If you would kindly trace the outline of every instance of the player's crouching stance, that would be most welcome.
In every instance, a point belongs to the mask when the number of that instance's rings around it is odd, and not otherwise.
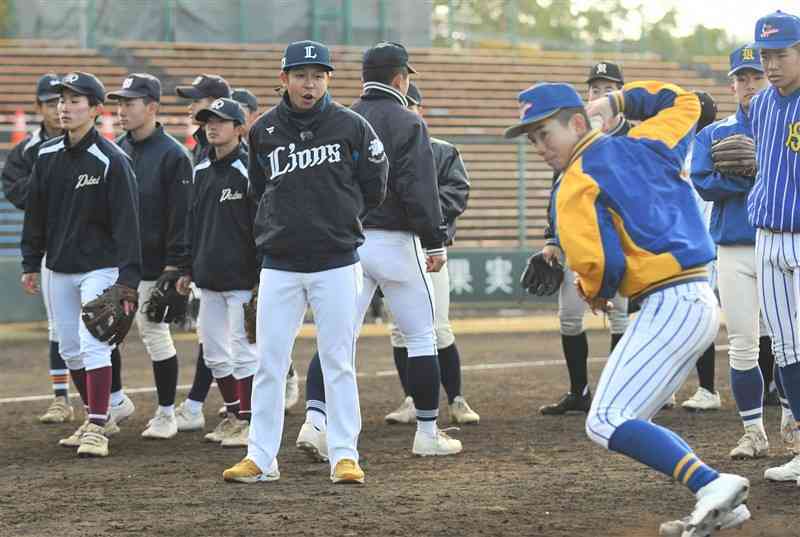
[[[244,111],[236,101],[221,97],[197,113],[197,120],[204,122],[210,146],[207,158],[195,166],[187,235],[189,244],[191,264],[178,282],[178,290],[187,295],[192,279],[202,293],[198,322],[204,348],[204,360],[214,376],[225,403],[227,414],[213,431],[204,437],[207,441],[220,443],[224,447],[247,446],[251,408],[250,404],[253,378],[257,367],[256,346],[248,341],[245,331],[243,305],[249,302],[258,277],[253,225],[256,209],[255,201],[248,195],[247,154],[240,138],[245,119]]]
[[[554,200],[556,231],[570,268],[576,273],[578,290],[593,309],[604,309],[616,292],[641,302],[641,311],[613,351],[603,371],[585,424],[588,436],[603,447],[626,455],[682,482],[696,495],[697,503],[689,518],[679,523],[685,536],[705,535],[739,516],[750,517],[743,503],[748,494],[749,480],[735,475],[719,473],[702,462],[680,437],[650,420],[687,377],[701,353],[709,346],[718,330],[718,311],[705,266],[715,256],[712,241],[693,200],[690,186],[679,177],[700,110],[698,97],[674,85],[639,81],[588,105],[588,114],[574,88],[565,84],[538,84],[519,94],[522,121],[505,132],[508,138],[526,134],[541,157],[554,169],[561,171]],[[608,122],[621,111],[632,120],[645,120],[625,137],[611,138],[589,128],[589,116],[601,115]]]
[[[87,411],[87,420],[73,435],[59,442],[63,446],[78,447],[78,455],[103,457],[109,454],[107,437],[120,429],[108,418],[111,381],[111,354],[113,345],[120,342],[132,322],[136,307],[136,289],[140,281],[141,253],[138,212],[138,190],[129,159],[115,144],[104,139],[93,126],[105,97],[105,90],[100,81],[91,74],[77,72],[66,75],[57,87],[61,97],[59,103],[60,118],[66,134],[46,142],[40,149],[32,174],[22,239],[23,269],[22,283],[27,292],[37,292],[41,260],[47,254],[47,267],[52,271],[49,292],[61,352]],[[89,304],[111,286],[119,292],[116,303],[108,303],[120,320],[126,321],[125,329],[102,341],[97,336],[103,329],[86,320]]]
[[[357,250],[365,239],[358,216],[379,205],[386,195],[388,163],[380,141],[364,118],[333,101],[327,91],[333,68],[327,46],[311,41],[291,43],[285,51],[280,79],[286,91],[280,103],[257,120],[249,134],[250,161],[249,179],[260,200],[256,222],[258,248],[263,255],[258,301],[257,322],[258,368],[253,388],[253,412],[247,457],[223,473],[224,480],[248,483],[279,480],[277,456],[283,432],[285,384],[293,344],[309,304],[317,327],[317,341],[328,401],[328,439],[331,480],[335,483],[364,483],[364,474],[358,463],[357,441],[361,424],[355,368],[357,298],[363,281]]]

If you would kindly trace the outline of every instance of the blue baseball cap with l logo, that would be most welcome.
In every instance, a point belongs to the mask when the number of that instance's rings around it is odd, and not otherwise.
[[[566,108],[578,108],[584,106],[578,93],[571,85],[563,83],[539,83],[521,92],[518,97],[520,108],[520,122],[506,129],[504,136],[508,139],[517,137],[524,133],[526,126],[545,119],[555,114],[560,110]]]
[[[731,76],[739,71],[745,69],[751,69],[760,72],[764,72],[760,59],[758,48],[751,44],[747,44],[738,48],[731,53],[729,57],[730,61],[730,70],[727,76]]]
[[[288,71],[294,68],[306,65],[319,65],[330,71],[334,70],[329,49],[325,44],[309,40],[290,43],[286,49],[282,61],[282,71]]]
[[[789,48],[800,42],[800,17],[779,11],[775,12],[760,18],[756,24],[755,33],[755,45],[762,49],[778,49]]]

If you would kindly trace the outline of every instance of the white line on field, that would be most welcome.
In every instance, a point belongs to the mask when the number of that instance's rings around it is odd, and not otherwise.
[[[475,372],[505,369],[545,367],[564,365],[564,359],[529,361],[465,365],[461,366],[462,372]],[[0,404],[30,402],[48,400],[52,398],[52,394],[4,398],[0,398]],[[372,373],[358,373],[357,376],[361,378],[393,376],[397,375],[396,369],[379,371]],[[125,392],[129,394],[148,393],[155,393],[155,387],[141,387],[139,388],[125,388]],[[605,361],[607,357],[590,357],[587,362],[593,363]],[[176,386],[179,391],[186,391],[190,389],[190,384]],[[728,345],[717,345],[716,350],[720,352],[728,350]],[[79,395],[75,393],[71,393],[70,397],[75,398]],[[298,380],[305,380],[305,376],[300,376]]]

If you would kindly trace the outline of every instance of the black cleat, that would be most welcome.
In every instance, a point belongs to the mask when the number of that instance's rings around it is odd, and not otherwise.
[[[592,399],[591,394],[587,389],[586,395],[578,395],[571,393],[567,393],[556,403],[540,407],[539,411],[543,415],[562,415],[569,412],[588,412],[590,408]]]

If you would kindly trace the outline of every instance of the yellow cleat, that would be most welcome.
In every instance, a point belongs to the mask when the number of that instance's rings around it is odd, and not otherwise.
[[[60,396],[55,397],[45,413],[39,417],[39,421],[46,424],[71,422],[74,418],[74,411],[67,398]]]
[[[365,474],[357,462],[351,459],[340,459],[337,463],[331,477],[331,481],[335,484],[355,484],[353,483],[363,484],[365,480]]]
[[[280,473],[276,468],[273,472],[264,473],[251,459],[245,458],[232,467],[227,469],[223,473],[223,479],[227,482],[235,482],[251,484],[251,483],[277,481],[280,477]]]

